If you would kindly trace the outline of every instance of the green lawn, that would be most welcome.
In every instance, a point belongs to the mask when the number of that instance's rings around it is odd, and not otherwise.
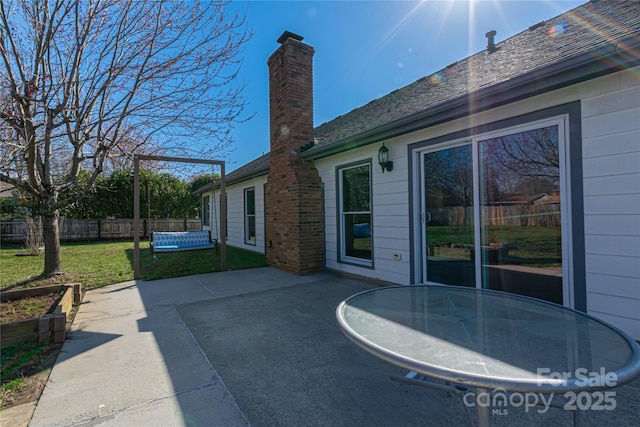
[[[21,245],[3,245],[0,249],[0,289],[37,286],[63,282],[81,282],[85,290],[133,279],[133,242],[109,241],[102,242],[63,243],[61,248],[62,266],[65,274],[51,280],[39,278],[44,266],[44,256],[16,256],[29,252]],[[43,362],[51,354],[55,356],[61,345],[50,345],[28,342],[9,347],[5,346],[0,347],[1,382],[0,387],[0,411],[5,407],[5,396],[15,394],[25,388],[25,376],[51,367],[54,359]],[[150,252],[148,242],[141,242],[140,265],[143,278],[149,280],[220,271],[220,256],[215,254],[214,250],[200,250],[158,254],[154,258]],[[227,268],[232,270],[266,266],[265,255],[227,247]]]
[[[133,279],[133,241],[107,241],[99,242],[61,243],[62,269],[67,274],[56,281],[81,282],[85,290]],[[142,278],[150,280],[219,271],[220,267],[220,257],[215,255],[214,250],[201,250],[158,254],[154,259],[148,248],[148,242],[141,242],[140,264]],[[44,256],[15,256],[28,252],[20,245],[3,245],[0,249],[0,289],[4,289],[26,281],[28,286],[48,284],[53,282],[39,278],[44,266]],[[264,255],[235,248],[227,247],[227,268],[231,270],[266,266]]]

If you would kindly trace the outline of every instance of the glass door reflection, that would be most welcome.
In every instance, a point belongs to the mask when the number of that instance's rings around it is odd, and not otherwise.
[[[423,167],[424,185],[422,221],[424,225],[425,277],[427,282],[475,287],[476,283],[474,249],[473,172],[472,144],[467,144],[459,146],[423,153]]]
[[[562,126],[556,121],[520,129],[477,137],[462,143],[429,150],[421,153],[421,227],[423,247],[422,282],[494,289],[529,296],[561,304],[565,303],[564,298],[561,198],[561,152],[563,145]]]
[[[529,296],[563,304],[562,269],[561,215],[559,143],[558,126],[549,126],[478,141],[479,182],[480,196],[481,275],[484,288],[500,290]]]

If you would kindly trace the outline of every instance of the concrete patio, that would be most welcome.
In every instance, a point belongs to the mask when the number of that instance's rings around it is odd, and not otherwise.
[[[459,399],[438,391],[392,382],[389,374],[404,374],[403,370],[366,353],[347,340],[336,327],[335,308],[342,299],[374,285],[323,273],[299,277],[269,267],[154,281],[127,282],[87,292],[75,319],[70,336],[65,343],[29,425],[33,427],[91,425],[116,426],[253,426],[348,425],[410,426],[415,425],[458,426],[467,424],[466,413]],[[640,381],[616,389],[616,409],[612,411],[589,411],[581,418],[586,425],[630,425],[637,421]],[[553,408],[542,414],[522,408],[508,408],[508,414],[491,416],[492,425],[563,425],[572,423],[571,413]]]

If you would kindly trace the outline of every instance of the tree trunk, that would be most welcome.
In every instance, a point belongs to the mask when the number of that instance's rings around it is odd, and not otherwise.
[[[43,232],[45,251],[44,270],[43,274],[47,277],[57,274],[61,272],[61,254],[59,234],[59,211],[55,210],[53,213],[43,215]]]

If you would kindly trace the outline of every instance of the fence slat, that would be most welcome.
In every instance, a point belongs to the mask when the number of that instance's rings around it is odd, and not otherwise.
[[[93,220],[69,219],[63,218],[60,223],[61,241],[133,239],[133,219],[109,219]],[[177,219],[151,219],[150,226],[151,231],[185,231],[196,231],[201,229],[201,220],[197,218],[193,219],[175,218]],[[0,241],[7,243],[20,243],[24,242],[27,231],[26,221],[22,219],[0,220]],[[147,236],[147,220],[143,220],[140,234],[145,237]]]

